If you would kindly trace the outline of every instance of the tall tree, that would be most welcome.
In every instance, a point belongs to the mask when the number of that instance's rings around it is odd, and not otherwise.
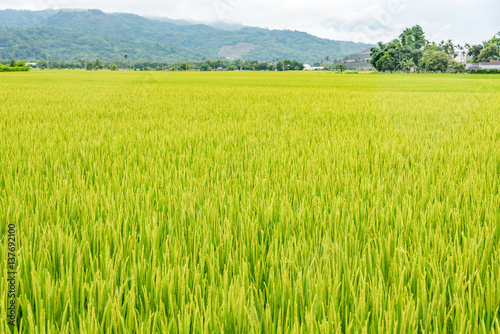
[[[492,60],[497,60],[500,56],[500,48],[498,45],[494,44],[489,44],[486,48],[482,49],[480,53],[477,58],[479,63],[480,62],[488,62]]]
[[[377,61],[375,68],[376,67],[378,71],[391,71],[395,70],[394,62],[394,58],[387,52]]]
[[[478,57],[480,53],[483,48],[483,46],[481,45],[474,45],[469,48],[469,56],[472,57],[472,62],[476,62],[478,61]]]
[[[422,48],[427,42],[424,32],[421,26],[417,25],[413,27],[405,29],[401,35],[399,37],[401,42],[403,46],[418,49]]]
[[[102,62],[98,59],[96,59],[93,64],[93,68],[96,70],[98,70],[102,68],[103,67]]]
[[[491,38],[488,42],[486,42],[487,45],[496,44],[494,45],[500,46],[500,32],[498,33]]]
[[[371,54],[372,58],[370,62],[377,70],[381,71],[399,69],[405,69],[410,61],[416,64],[418,64],[424,53],[422,49],[427,42],[423,30],[419,25],[405,29],[399,37],[401,39],[396,39],[389,43],[385,44],[381,42],[378,43],[378,47],[371,48]],[[385,56],[384,60],[380,62],[378,61]]]

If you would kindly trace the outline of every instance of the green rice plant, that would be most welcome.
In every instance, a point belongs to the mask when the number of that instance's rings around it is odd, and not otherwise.
[[[500,79],[477,75],[331,75],[327,73],[155,72],[32,71],[0,75],[0,176],[0,272],[7,277],[7,224],[14,223],[17,228],[16,327],[9,326],[7,316],[7,280],[0,280],[0,333],[359,333],[408,333],[419,332],[494,333],[500,330]]]

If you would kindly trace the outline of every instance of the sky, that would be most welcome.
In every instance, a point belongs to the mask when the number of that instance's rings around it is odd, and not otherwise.
[[[157,16],[202,22],[215,22],[220,21],[272,29],[284,29],[304,31],[323,38],[367,43],[386,42],[398,37],[404,28],[418,24],[422,26],[429,41],[438,41],[451,39],[456,43],[477,44],[489,39],[500,30],[500,0],[348,0],[306,0],[185,0],[180,1],[164,0],[0,0],[0,9],[27,9],[31,10],[73,8],[99,9],[105,12],[120,12],[133,13],[144,16]]]

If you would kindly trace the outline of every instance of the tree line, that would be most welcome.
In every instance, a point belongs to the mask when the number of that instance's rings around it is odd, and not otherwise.
[[[495,35],[489,40],[477,45],[471,45],[466,43],[465,45],[455,44],[450,40],[437,43],[428,41],[425,37],[423,29],[418,25],[405,29],[399,37],[388,43],[379,42],[377,47],[371,48],[371,63],[375,69],[381,72],[392,72],[397,71],[410,72],[411,68],[419,72],[423,71],[428,72],[465,72],[466,68],[464,64],[454,60],[458,55],[462,55],[471,62],[475,63],[480,62],[487,62],[500,59],[500,32]]]
[[[272,61],[240,60],[216,59],[215,60],[207,59],[200,61],[172,63],[162,62],[145,62],[133,61],[125,54],[123,59],[112,61],[105,61],[98,59],[92,60],[80,59],[76,58],[73,62],[65,62],[56,60],[50,61],[48,66],[46,59],[40,59],[36,61],[37,67],[41,69],[47,69],[47,66],[51,69],[77,69],[98,70],[107,69],[113,71],[121,70],[158,71],[185,71],[189,70],[206,71],[234,71],[238,70],[247,71],[277,71],[304,70],[304,63],[294,60],[286,59],[282,60],[276,59]]]

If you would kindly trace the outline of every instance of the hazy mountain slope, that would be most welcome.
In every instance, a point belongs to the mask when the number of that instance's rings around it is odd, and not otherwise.
[[[22,10],[15,10],[7,9],[5,10],[0,10],[0,27],[26,27],[39,26],[45,24],[48,18],[59,12],[55,10],[34,11]]]
[[[58,60],[71,61],[77,59],[97,59],[112,60],[116,58],[122,59],[125,54],[130,55],[133,60],[142,60],[172,62],[176,61],[176,54],[183,54],[183,50],[167,45],[152,42],[132,40],[121,37],[100,36],[88,33],[84,33],[71,30],[49,27],[36,27],[32,28],[0,28],[0,59],[12,59],[12,48],[2,46],[7,45],[16,45],[15,50],[16,59],[24,59],[33,60],[41,58],[45,59],[48,53],[51,60]],[[197,53],[189,55],[193,59],[201,59],[202,55]]]
[[[168,20],[148,19],[137,15],[118,13],[106,14],[99,10],[23,11],[5,10],[0,12],[0,27],[6,27],[1,30],[0,39],[0,57],[6,59],[14,50],[20,60],[22,55],[34,59],[47,52],[60,60],[73,60],[85,54],[89,57],[107,59],[117,53],[122,56],[129,53],[135,60],[151,60],[161,58],[162,61],[173,61],[179,53],[183,55],[187,52],[190,60],[200,60],[206,58],[226,57],[225,50],[235,50],[231,47],[243,43],[251,46],[243,49],[243,54],[237,54],[245,59],[268,60],[287,58],[311,62],[328,56],[332,59],[355,53],[365,49],[368,45],[359,43],[335,41],[316,37],[303,32],[283,30],[272,30],[250,27],[234,30],[217,29],[203,24],[178,24]]]

